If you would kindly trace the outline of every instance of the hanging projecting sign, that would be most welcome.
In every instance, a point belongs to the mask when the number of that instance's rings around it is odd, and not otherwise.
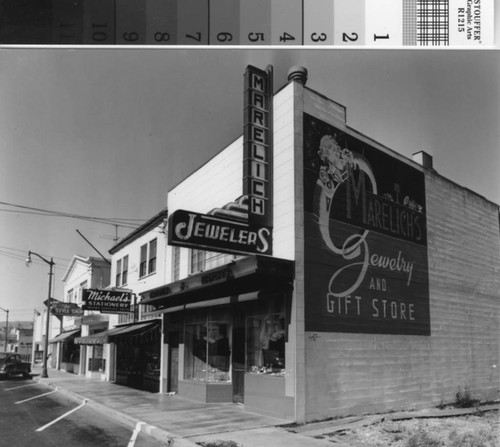
[[[172,213],[169,219],[168,244],[173,245],[204,249],[213,251],[240,254],[251,254],[272,255],[272,149],[273,145],[272,110],[272,67],[265,71],[248,65],[245,75],[244,102],[243,169],[243,192],[245,199],[245,212],[237,211],[238,218],[231,219],[231,211],[225,208],[219,210],[222,217],[209,214],[201,214],[185,210],[178,210]]]
[[[430,335],[429,297],[424,173],[419,170],[332,126],[309,115],[304,114],[304,179],[306,331]]]
[[[88,310],[106,312],[125,312],[130,311],[132,300],[132,296],[131,292],[116,291],[97,289],[82,289],[82,310]]]
[[[237,253],[271,254],[272,240],[271,228],[251,226],[244,223],[227,220],[183,210],[177,210],[170,217],[168,235],[170,244],[175,245],[215,250],[220,252]]]
[[[55,316],[61,316],[80,317],[84,314],[83,309],[78,306],[78,305],[74,303],[62,302],[58,302],[51,305],[51,313]]]
[[[243,168],[243,193],[248,196],[248,219],[250,224],[266,226],[272,226],[272,158],[273,154],[272,103],[272,83],[271,68],[267,72],[248,65],[244,78],[245,82],[244,99],[244,126],[243,143],[244,147]]]

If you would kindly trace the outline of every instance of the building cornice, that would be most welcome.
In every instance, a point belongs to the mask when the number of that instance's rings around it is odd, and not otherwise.
[[[168,209],[164,207],[164,209],[133,231],[123,238],[108,251],[112,255],[114,254],[122,248],[126,246],[163,222],[168,216]]]

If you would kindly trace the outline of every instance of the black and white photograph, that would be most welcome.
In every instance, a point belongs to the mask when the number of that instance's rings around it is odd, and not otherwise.
[[[500,53],[494,48],[475,49],[306,47],[283,47],[205,45],[199,48],[182,39],[170,45],[124,45],[120,43],[37,45],[37,41],[14,43],[16,13],[2,2],[9,14],[0,45],[0,274],[4,286],[0,301],[0,444],[12,446],[195,447],[418,447],[495,447],[500,441],[500,125]],[[227,40],[252,34],[242,24],[224,35],[207,28],[207,36]],[[28,38],[49,39],[46,29],[34,27]],[[71,14],[61,0],[53,2],[52,13]],[[133,40],[143,34],[119,34]]]

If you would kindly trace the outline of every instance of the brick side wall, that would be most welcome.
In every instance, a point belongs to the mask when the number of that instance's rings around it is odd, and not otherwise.
[[[498,207],[475,194],[435,175],[427,174],[426,178],[428,221],[429,280],[431,301],[432,349],[432,375],[433,380],[432,397],[440,397],[446,400],[452,400],[458,387],[469,387],[473,396],[485,400],[498,398],[499,384],[499,360],[500,252]]]
[[[306,419],[311,420],[344,415],[429,407],[444,402],[453,402],[457,391],[469,388],[473,398],[490,400],[499,398],[499,359],[500,247],[498,207],[473,193],[427,171],[426,176],[426,197],[428,228],[429,288],[430,295],[431,336],[374,335],[334,333],[306,333]]]

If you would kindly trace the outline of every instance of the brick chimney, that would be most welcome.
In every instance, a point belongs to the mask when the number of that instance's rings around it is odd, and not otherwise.
[[[422,166],[427,169],[432,170],[433,170],[433,159],[431,155],[424,151],[420,151],[412,154],[413,161],[414,161]]]

